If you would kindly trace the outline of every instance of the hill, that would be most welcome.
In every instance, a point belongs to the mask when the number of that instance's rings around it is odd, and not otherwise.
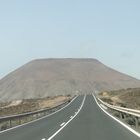
[[[42,59],[36,60],[30,62],[18,69],[8,75],[0,80],[0,101],[7,101],[24,99],[41,98],[49,96],[53,96],[71,94],[87,94],[91,93],[95,90],[99,91],[119,89],[126,88],[140,87],[140,81],[134,78],[116,71],[106,66],[97,60],[95,59]]]

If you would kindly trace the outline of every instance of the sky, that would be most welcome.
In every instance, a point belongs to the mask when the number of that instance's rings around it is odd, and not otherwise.
[[[140,0],[68,0],[0,0],[0,79],[12,71],[16,69],[26,63],[32,60],[42,58],[95,58],[99,60],[103,63],[119,71],[140,79],[140,27]]]

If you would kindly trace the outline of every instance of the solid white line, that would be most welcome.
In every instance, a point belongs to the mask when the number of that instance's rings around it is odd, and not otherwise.
[[[105,105],[101,104],[99,105],[106,110],[107,110],[107,107]]]
[[[57,131],[50,137],[46,140],[52,140],[59,132],[71,122],[78,114],[81,110],[83,106],[85,101],[86,95],[85,95],[81,105],[80,108],[80,109],[70,120],[66,123],[64,124],[66,125],[64,125]]]
[[[64,121],[60,126],[62,127],[65,123]]]
[[[119,123],[124,127],[137,136],[140,137],[140,133],[139,133],[124,123],[115,117],[113,116],[102,108],[99,104],[95,96],[93,95],[94,98],[97,104],[104,113],[105,113],[113,119]]]
[[[69,117],[72,118],[73,118],[73,116]]]
[[[73,98],[72,101],[62,108],[52,113],[47,115],[35,120],[25,123],[21,125],[16,126],[2,131],[0,131],[0,134],[14,129],[27,125],[38,121],[51,116],[59,112],[64,109],[72,103],[78,96],[77,96]]]
[[[42,140],[46,140],[44,137]]]

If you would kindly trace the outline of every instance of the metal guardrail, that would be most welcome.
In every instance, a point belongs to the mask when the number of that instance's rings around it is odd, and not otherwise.
[[[53,112],[54,112],[63,107],[71,101],[73,99],[70,99],[61,104],[57,106],[50,108],[43,109],[36,111],[26,113],[15,115],[0,117],[0,131],[7,130],[5,129],[11,128],[15,126],[19,125],[35,120],[45,116]]]
[[[109,108],[122,112],[127,113],[131,115],[133,115],[139,117],[140,117],[140,110],[136,110],[122,107],[111,105],[105,102],[98,98],[99,101],[104,105]]]
[[[9,118],[23,117],[28,115],[32,115],[46,111],[48,111],[58,107],[61,106],[67,102],[69,101],[67,101],[57,106],[50,108],[42,109],[37,111],[29,112],[21,114],[8,116],[0,117],[0,121],[2,120],[11,119]]]
[[[111,109],[109,110],[114,111],[114,114],[121,119],[124,119],[129,125],[133,125],[137,128],[140,127],[140,110],[136,110],[122,107],[111,105],[105,102],[98,98],[97,99],[98,101],[108,109]],[[118,114],[116,113],[117,111],[118,113]]]

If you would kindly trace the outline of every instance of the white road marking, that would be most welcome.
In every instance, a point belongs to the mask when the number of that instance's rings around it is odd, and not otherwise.
[[[64,121],[60,126],[62,127],[65,123]]]
[[[73,116],[69,117],[72,118],[73,118]]]
[[[44,137],[42,140],[46,140]]]
[[[95,96],[93,95],[94,98],[97,104],[104,113],[105,113],[113,119],[119,123],[124,127],[137,136],[140,137],[140,133],[139,133],[124,123],[110,114],[100,106]]]
[[[81,110],[83,106],[85,101],[86,95],[85,95],[81,105],[80,108],[80,109],[70,120],[66,123],[64,124],[66,125],[64,125],[57,131],[50,137],[46,140],[52,140],[59,132],[71,122],[78,114]]]
[[[46,118],[55,114],[66,108],[68,106],[78,97],[78,95],[72,99],[72,101],[62,108],[52,113],[38,119],[25,123],[21,125],[16,126],[2,131],[0,131],[0,134],[14,129],[27,125],[38,121],[42,119]]]
[[[107,107],[105,105],[101,104],[99,105],[106,110],[107,110]]]

